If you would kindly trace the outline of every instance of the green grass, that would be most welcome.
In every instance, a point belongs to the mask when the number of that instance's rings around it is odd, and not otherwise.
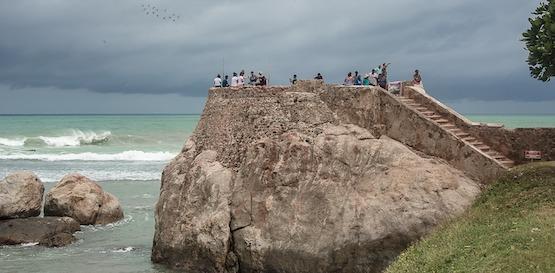
[[[555,162],[548,162],[525,165],[515,168],[492,184],[478,199],[469,211],[462,216],[443,225],[434,232],[409,248],[387,269],[386,273],[415,272],[500,272],[506,273],[515,272],[555,272]]]

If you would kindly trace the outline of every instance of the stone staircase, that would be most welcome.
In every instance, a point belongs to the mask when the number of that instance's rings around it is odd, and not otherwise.
[[[403,96],[398,97],[398,99],[407,106],[420,113],[435,123],[444,130],[463,140],[466,144],[471,146],[492,158],[503,167],[508,169],[514,166],[514,162],[505,156],[494,150],[479,139],[472,136],[440,114],[419,103],[415,100],[411,98]]]

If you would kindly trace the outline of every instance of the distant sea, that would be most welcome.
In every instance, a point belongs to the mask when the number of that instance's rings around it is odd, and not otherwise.
[[[555,114],[535,115],[494,115],[496,114],[489,115],[467,114],[463,116],[465,116],[469,119],[476,122],[493,123],[500,123],[504,124],[506,128],[532,128],[536,127],[551,128],[555,128]]]
[[[150,257],[154,228],[154,206],[158,198],[161,172],[164,166],[177,154],[198,123],[199,115],[16,115],[0,116],[0,178],[15,170],[31,170],[38,174],[48,190],[67,173],[78,172],[100,182],[101,186],[118,197],[123,205],[126,217],[122,222],[102,227],[85,227],[77,235],[80,241],[66,248],[50,249],[34,246],[20,246],[0,247],[0,272],[99,272],[104,273],[141,272],[145,273],[166,272],[164,268],[150,264]],[[476,122],[505,123],[507,128],[524,127],[555,127],[555,115],[465,115]]]

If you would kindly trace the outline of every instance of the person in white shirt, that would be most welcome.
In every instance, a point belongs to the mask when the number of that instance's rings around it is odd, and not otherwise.
[[[231,80],[231,87],[237,87],[238,85],[239,77],[238,79],[237,72],[236,74],[234,71],[233,76]]]
[[[218,88],[222,87],[222,80],[220,75],[218,74],[216,78],[214,80],[214,87]]]
[[[370,74],[370,85],[377,86],[377,81],[378,75],[379,75],[375,69],[372,69],[371,73]]]
[[[238,78],[238,86],[240,87],[244,86],[245,79],[244,76],[245,72],[243,71],[241,71]]]

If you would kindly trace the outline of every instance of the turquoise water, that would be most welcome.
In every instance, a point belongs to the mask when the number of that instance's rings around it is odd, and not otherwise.
[[[104,226],[82,226],[80,232],[76,233],[77,242],[67,247],[51,249],[38,246],[10,246],[0,247],[0,273],[71,273],[76,272],[99,273],[164,273],[169,271],[161,266],[152,264],[150,260],[150,254],[154,229],[154,207],[159,191],[159,183],[155,181],[119,181],[117,182],[100,182],[101,186],[118,197],[123,207],[125,214],[125,219],[115,224]],[[46,190],[52,187],[55,183],[46,183]]]
[[[98,181],[129,180],[137,181],[146,180],[158,180],[163,166],[179,152],[187,137],[191,134],[200,116],[183,115],[179,116],[156,115],[152,116],[98,116],[0,116],[0,177],[14,170],[27,169],[35,171],[45,183],[57,181],[65,174],[72,172],[79,172]]]
[[[504,124],[508,128],[532,128],[536,127],[545,128],[555,128],[555,115],[474,115],[470,114],[465,116],[471,120],[476,122],[493,123],[500,123]]]
[[[38,246],[8,246],[0,247],[0,272],[37,272],[54,273],[77,272],[105,273],[140,272],[148,273],[159,272],[167,272],[167,270],[150,262],[150,255],[154,230],[154,207],[159,194],[161,170],[180,150],[186,139],[193,131],[200,116],[182,115],[171,116],[161,115],[150,115],[128,116],[94,116],[0,116],[0,177],[17,170],[31,170],[38,174],[48,190],[67,173],[79,172],[99,182],[104,189],[118,197],[124,209],[125,217],[123,221],[103,227],[83,226],[82,231],[75,234],[79,241],[71,246],[55,249],[49,249]]]

